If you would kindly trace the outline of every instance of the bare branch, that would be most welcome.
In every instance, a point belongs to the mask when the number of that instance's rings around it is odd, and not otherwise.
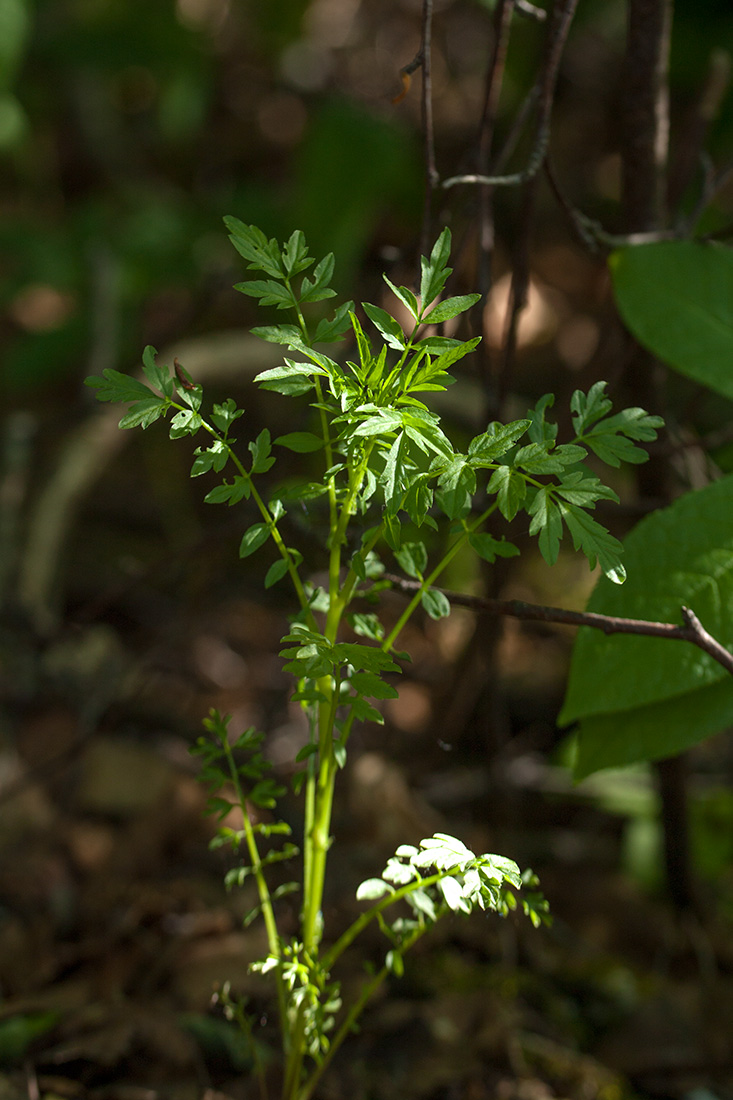
[[[581,612],[533,604],[518,600],[506,600],[477,597],[440,589],[452,605],[465,607],[483,613],[508,616],[524,620],[588,627],[600,630],[606,634],[622,633],[686,641],[697,646],[709,655],[728,672],[733,675],[733,655],[704,628],[693,611],[685,607],[680,608],[683,625],[611,616],[593,612]],[[413,592],[421,587],[420,582],[404,579],[392,574],[385,574],[385,578],[402,591]]]
[[[550,122],[555,90],[561,57],[578,0],[556,0],[548,30],[544,65],[537,82],[539,110],[535,140],[527,165],[521,172],[505,175],[494,175],[474,174],[455,176],[443,181],[441,186],[445,189],[461,184],[480,184],[488,186],[517,186],[529,181],[540,171],[548,149],[550,136]]]

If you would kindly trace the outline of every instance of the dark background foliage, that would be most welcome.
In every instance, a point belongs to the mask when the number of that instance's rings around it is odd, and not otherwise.
[[[4,0],[0,4],[0,373],[3,433],[0,490],[0,651],[3,699],[0,756],[0,1052],[9,1096],[33,1095],[195,1096],[208,1087],[247,1096],[247,1053],[207,1005],[214,982],[231,976],[267,1019],[244,965],[262,949],[256,934],[238,929],[239,902],[222,894],[185,748],[210,704],[266,729],[270,753],[285,774],[301,731],[274,654],[285,623],[285,595],[261,596],[259,558],[238,564],[235,550],[247,517],[203,506],[199,484],[187,481],[190,453],[155,429],[133,440],[100,416],[82,379],[107,367],[133,371],[145,343],[174,354],[217,395],[234,391],[254,423],[292,431],[279,399],[255,393],[249,381],[274,352],[247,337],[255,303],[231,290],[243,273],[220,220],[229,213],[281,239],[302,227],[314,254],[336,253],[336,283],[345,297],[381,301],[381,272],[411,282],[425,221],[419,72],[404,98],[400,71],[420,49],[422,4],[406,0]],[[679,916],[664,895],[658,799],[648,768],[571,789],[563,733],[555,728],[572,636],[509,622],[503,631],[458,611],[445,624],[416,626],[408,642],[416,663],[382,730],[363,732],[337,820],[336,879],[350,888],[397,844],[448,821],[476,847],[502,851],[540,869],[558,918],[553,933],[454,925],[373,1013],[331,1086],[371,1096],[672,1096],[690,1100],[733,1095],[731,952],[733,810],[729,737],[697,750],[688,787],[695,876],[704,882],[696,915]],[[551,389],[562,409],[574,387],[607,377],[619,402],[634,392],[626,340],[614,315],[604,257],[584,249],[544,176],[529,221],[521,189],[496,190],[491,272],[481,268],[479,193],[467,186],[436,193],[430,233],[450,224],[454,236],[455,292],[490,291],[486,308],[471,318],[486,350],[467,365],[445,411],[458,437],[499,404],[508,418]],[[564,203],[622,233],[620,142],[626,4],[619,0],[581,0],[561,65],[552,120],[551,158]],[[703,92],[720,90],[703,145],[718,168],[733,150],[733,94],[726,83],[733,19],[727,0],[678,0],[671,43],[671,189],[676,219],[696,209],[706,165],[698,160]],[[494,27],[493,3],[435,0],[432,68],[437,171],[442,178],[473,170]],[[673,494],[731,467],[730,409],[684,382],[664,377],[654,407],[681,430],[716,437],[711,453],[678,453],[667,471]],[[462,562],[449,584],[582,608],[594,578],[569,552],[551,572],[528,550],[518,567],[488,581]],[[542,24],[516,17],[497,120],[495,148],[504,143],[538,71]],[[504,343],[511,271],[527,255],[531,280],[513,355]],[[655,501],[624,472],[618,476],[620,535]],[[725,232],[733,213],[730,187],[701,215],[696,232]],[[521,134],[508,166],[521,168],[531,151],[531,134]],[[314,570],[322,550],[316,516],[310,543]],[[335,889],[333,905],[353,905]]]

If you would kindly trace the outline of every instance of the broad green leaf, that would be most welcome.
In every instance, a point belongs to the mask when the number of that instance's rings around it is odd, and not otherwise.
[[[431,618],[437,620],[450,615],[451,606],[448,600],[444,593],[436,589],[430,588],[423,591],[421,595],[421,602],[424,609]]]
[[[291,450],[297,453],[306,453],[315,451],[321,449],[324,445],[323,440],[312,433],[303,431],[291,433],[278,437],[274,442]]]
[[[296,275],[313,264],[313,258],[308,256],[304,233],[300,230],[295,230],[292,234],[282,252],[282,260],[285,271],[290,277]]]
[[[149,383],[161,391],[166,397],[173,397],[173,382],[169,370],[158,365],[155,361],[155,357],[157,353],[156,349],[149,345],[144,349],[142,358],[143,364],[143,371]]]
[[[553,450],[547,449],[553,445],[550,441],[541,443],[531,443],[518,451],[514,460],[516,466],[532,474],[546,475],[554,473],[562,473],[565,466],[574,464],[582,460],[587,454],[584,448],[568,444]]]
[[[733,724],[733,677],[726,675],[724,679],[695,691],[631,709],[610,713],[596,714],[580,719],[574,775],[579,780],[601,769],[622,767],[636,763],[667,758],[684,751]],[[674,648],[686,643],[663,641],[663,645]]]
[[[376,614],[372,613],[355,613],[348,616],[348,620],[353,630],[358,634],[378,642],[381,642],[385,635],[385,629]],[[366,579],[366,572],[359,579]]]
[[[617,304],[625,323],[640,342],[654,354],[681,373],[733,400],[733,249],[716,242],[668,241],[627,247],[614,252],[608,260]]]
[[[713,636],[733,651],[733,475],[729,475],[702,489],[689,493],[641,521],[624,542],[624,558],[629,577],[622,590],[601,577],[589,602],[589,610],[609,615],[680,624],[680,607],[689,606]],[[561,716],[562,723],[623,712],[622,726],[641,709],[672,700],[679,702],[695,692],[699,707],[693,726],[703,732],[697,738],[693,727],[688,733],[692,741],[710,733],[706,699],[710,698],[711,714],[717,706],[703,689],[730,679],[722,666],[690,643],[632,635],[608,635],[586,628],[579,631],[574,649],[567,693]],[[665,755],[666,735],[664,724],[657,727],[659,755]],[[649,759],[648,753],[634,757],[630,742],[623,759]],[[655,740],[651,724],[646,740]],[[732,711],[724,724],[733,721]]]
[[[556,439],[558,432],[558,425],[547,421],[545,417],[545,411],[554,405],[555,398],[553,394],[549,393],[542,396],[536,404],[535,408],[529,412],[531,423],[528,432],[531,442],[540,444],[548,443]]]

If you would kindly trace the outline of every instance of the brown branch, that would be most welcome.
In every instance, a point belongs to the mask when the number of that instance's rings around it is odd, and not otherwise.
[[[550,138],[550,122],[558,73],[564,47],[578,0],[556,0],[553,10],[546,41],[545,62],[537,82],[538,94],[538,118],[534,143],[526,167],[519,172],[507,175],[494,175],[472,174],[455,176],[443,181],[442,187],[446,189],[463,183],[479,184],[487,186],[516,186],[526,183],[539,173],[546,155]]]
[[[725,647],[706,631],[693,611],[685,607],[681,607],[682,625],[610,616],[593,612],[583,612],[532,604],[519,600],[488,599],[440,589],[452,605],[465,607],[483,613],[508,616],[524,620],[587,627],[600,630],[606,634],[622,633],[686,641],[695,645],[709,655],[728,672],[733,675],[733,655]],[[392,574],[385,574],[385,579],[404,592],[414,592],[421,587],[420,582],[405,579]]]

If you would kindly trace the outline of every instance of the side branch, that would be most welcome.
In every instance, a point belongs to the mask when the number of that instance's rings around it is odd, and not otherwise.
[[[733,655],[704,628],[693,611],[685,607],[681,607],[682,625],[610,616],[592,612],[581,612],[527,603],[523,601],[494,599],[471,596],[441,589],[451,604],[494,615],[504,615],[525,620],[589,627],[600,630],[607,634],[622,633],[681,640],[695,645],[708,654],[728,672],[733,676]],[[421,588],[420,583],[402,578],[392,574],[385,574],[385,578],[402,591],[411,592]]]

